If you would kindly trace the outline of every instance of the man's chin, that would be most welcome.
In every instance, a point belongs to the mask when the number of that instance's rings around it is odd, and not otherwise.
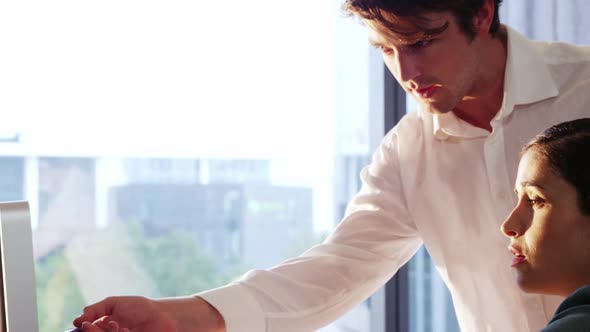
[[[428,103],[421,103],[421,106],[423,110],[432,114],[445,114],[451,112],[453,109],[450,107],[441,107],[441,105],[439,105]]]

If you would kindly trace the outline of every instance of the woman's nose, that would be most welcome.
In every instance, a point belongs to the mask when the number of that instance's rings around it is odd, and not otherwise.
[[[511,238],[520,236],[524,233],[523,228],[518,218],[519,217],[518,212],[518,205],[512,211],[505,221],[501,224],[501,232],[506,236]]]

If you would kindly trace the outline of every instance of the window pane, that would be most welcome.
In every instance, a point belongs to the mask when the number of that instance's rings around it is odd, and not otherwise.
[[[411,332],[428,332],[432,331],[443,332],[458,332],[460,331],[449,291],[434,266],[426,250],[422,247],[412,259],[409,264],[409,294],[410,318],[409,320]]]
[[[49,2],[27,0],[0,4],[0,42],[6,51],[0,54],[0,108],[11,115],[0,126],[0,183],[4,189],[0,200],[29,199],[33,218],[40,331],[63,331],[84,305],[114,294],[138,294],[153,297],[191,294],[227,283],[251,268],[267,268],[320,242],[341,218],[346,203],[359,186],[359,171],[367,163],[375,143],[369,136],[382,117],[369,109],[369,52],[363,27],[340,12],[341,1],[303,0],[294,5],[270,0],[246,3],[238,0],[220,2],[170,1],[102,1],[98,3],[64,0]],[[332,325],[326,331],[370,331],[368,301]]]

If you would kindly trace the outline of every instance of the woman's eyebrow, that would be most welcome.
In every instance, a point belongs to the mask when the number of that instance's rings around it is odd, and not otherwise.
[[[524,181],[520,183],[521,187],[534,187],[543,190],[545,189],[542,185],[536,182],[532,181]]]

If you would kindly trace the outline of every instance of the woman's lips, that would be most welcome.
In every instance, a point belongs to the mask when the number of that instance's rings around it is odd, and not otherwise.
[[[509,247],[509,249],[514,256],[511,265],[511,267],[514,267],[519,264],[525,261],[526,261],[526,257],[521,253],[521,251],[512,247]]]
[[[433,85],[425,88],[415,90],[416,92],[420,97],[425,99],[430,97],[435,93],[438,88],[438,87]]]
[[[514,257],[511,263],[511,267],[514,267],[519,264],[527,260],[526,259],[524,256],[517,256],[515,257]]]

